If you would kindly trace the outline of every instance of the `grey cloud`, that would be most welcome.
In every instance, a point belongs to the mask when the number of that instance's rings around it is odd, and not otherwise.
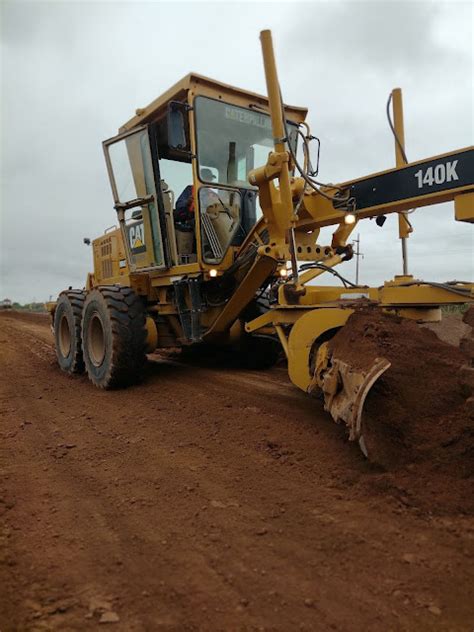
[[[335,5],[315,3],[311,5],[300,25],[293,30],[293,36],[303,54],[303,47],[307,47],[308,41],[322,41],[327,49],[327,54],[354,64],[359,62],[371,70],[379,69],[383,72],[388,68],[409,64],[431,64],[430,49],[431,30],[442,10],[442,3],[410,2],[346,2]]]
[[[407,153],[414,160],[473,143],[472,4],[448,4],[371,2],[282,4],[236,3],[134,3],[2,2],[2,185],[0,236],[1,252],[0,293],[20,300],[43,299],[70,285],[82,285],[91,266],[90,250],[82,244],[82,236],[94,237],[116,221],[100,144],[140,107],[147,104],[190,70],[258,92],[265,91],[258,30],[272,27],[285,101],[310,107],[309,121],[322,140],[321,177],[333,183],[393,166],[393,142],[385,118],[385,102],[390,89],[398,84],[404,88]],[[414,274],[437,280],[465,276],[472,277],[472,226],[454,223],[452,204],[422,210],[412,215],[416,231],[408,244]],[[359,228],[365,257],[361,267],[363,281],[378,284],[399,271],[401,263],[395,216],[381,230],[372,222],[361,222]],[[343,267],[352,275],[354,262]]]

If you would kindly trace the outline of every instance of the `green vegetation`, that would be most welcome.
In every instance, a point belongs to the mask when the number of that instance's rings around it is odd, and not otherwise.
[[[469,304],[465,303],[466,304],[460,304],[446,305],[441,307],[442,312],[445,314],[462,314],[466,312],[469,307]]]
[[[40,302],[29,303],[23,305],[17,302],[13,302],[12,309],[22,311],[41,312],[45,312],[47,311],[44,303]]]

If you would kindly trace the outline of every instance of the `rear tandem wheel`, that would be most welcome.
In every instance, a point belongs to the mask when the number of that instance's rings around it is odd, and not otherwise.
[[[146,359],[146,318],[145,309],[141,299],[129,287],[114,285],[116,286],[100,286],[88,292],[84,305],[82,324],[83,351],[86,370],[91,381],[100,388],[106,389],[124,387],[140,380]]]
[[[55,347],[58,363],[61,369],[67,373],[72,374],[78,374],[83,373],[85,368],[82,351],[81,326],[82,314],[85,296],[85,291],[77,289],[70,289],[62,292],[59,296],[54,314],[53,330],[55,342]]]

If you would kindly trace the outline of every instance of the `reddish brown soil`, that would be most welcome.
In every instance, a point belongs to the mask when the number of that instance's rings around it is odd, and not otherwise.
[[[366,462],[354,444],[346,443],[344,429],[331,422],[319,403],[290,386],[284,368],[261,372],[201,368],[169,360],[150,363],[145,384],[124,391],[104,392],[92,388],[86,377],[70,378],[59,372],[53,355],[48,318],[3,313],[0,317],[0,628],[3,632],[33,630],[97,630],[100,617],[117,621],[108,625],[119,631],[190,630],[268,630],[415,631],[434,630],[471,631],[474,618],[474,519],[462,504],[458,508],[439,506],[435,477],[424,482],[435,487],[427,494],[411,493],[415,478],[409,468],[384,474]],[[459,480],[452,478],[453,494]]]
[[[462,319],[464,323],[473,328],[474,328],[474,306],[471,305],[467,311],[464,314]]]
[[[363,416],[363,433],[370,459],[393,472],[395,468],[410,467],[409,477],[414,479],[411,492],[416,494],[425,507],[434,502],[434,511],[449,509],[474,513],[474,410],[467,404],[460,379],[460,369],[468,360],[458,347],[442,342],[434,332],[418,326],[415,322],[367,309],[351,316],[347,324],[331,341],[331,348],[336,356],[359,368],[369,367],[376,357],[383,357],[391,361],[391,366],[374,385],[366,400]],[[401,476],[406,479],[406,471]]]
[[[421,326],[427,328],[434,332],[442,341],[452,345],[458,346],[462,338],[470,333],[471,327],[465,322],[463,322],[463,315],[459,313],[460,314],[445,314],[440,322],[424,324]]]

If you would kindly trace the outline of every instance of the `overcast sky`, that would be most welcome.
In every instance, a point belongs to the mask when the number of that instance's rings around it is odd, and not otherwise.
[[[308,107],[311,129],[322,141],[320,178],[333,183],[392,167],[394,163],[393,140],[386,121],[385,104],[392,87],[403,87],[406,147],[409,160],[416,160],[473,144],[474,129],[473,60],[473,4],[469,2],[333,2],[291,3],[7,2],[1,4],[2,76],[1,137],[2,165],[0,244],[0,295],[22,302],[47,299],[69,285],[81,287],[92,265],[90,249],[81,243],[84,236],[95,237],[116,221],[100,141],[116,134],[121,124],[191,70],[262,94],[265,90],[258,31],[272,28],[284,100],[289,103]],[[473,225],[455,222],[453,203],[418,210],[410,217],[416,231],[409,241],[409,272],[427,280],[474,279]],[[390,216],[382,229],[367,219],[359,224],[362,251],[361,282],[379,284],[401,272],[401,248],[397,236],[397,216]],[[354,261],[338,268],[353,279]]]

